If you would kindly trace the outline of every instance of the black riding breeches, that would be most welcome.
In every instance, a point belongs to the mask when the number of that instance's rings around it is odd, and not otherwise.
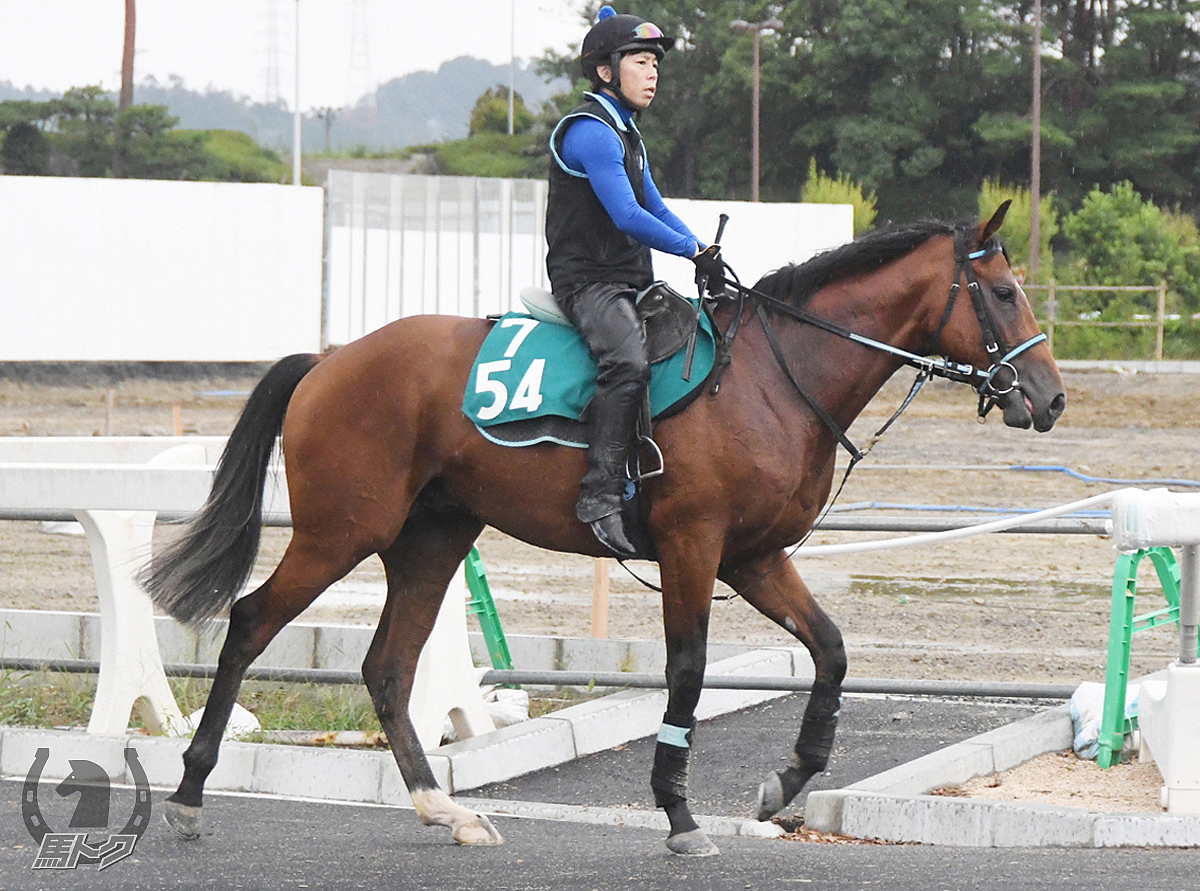
[[[636,422],[650,374],[644,331],[633,304],[637,293],[628,285],[603,282],[586,285],[558,300],[560,306],[587,343],[599,366],[596,393],[588,408],[589,440],[588,454],[589,470],[583,481],[576,510],[579,520],[589,523],[618,511],[625,491],[625,463],[628,450],[636,435]]]
[[[632,286],[614,282],[600,282],[585,285],[556,299],[565,314],[584,339],[599,365],[597,384],[602,391],[629,386],[646,387],[650,374],[644,331],[635,309],[636,291]]]

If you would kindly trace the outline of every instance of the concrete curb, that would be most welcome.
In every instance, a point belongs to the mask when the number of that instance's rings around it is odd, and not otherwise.
[[[669,831],[670,825],[665,813],[658,810],[650,811],[621,808],[595,807],[547,803],[464,798],[459,796],[458,803],[473,810],[490,815],[511,816],[567,822]],[[760,838],[778,838],[786,833],[777,824],[729,817],[696,815],[695,819],[703,831],[712,836],[734,836]]]
[[[933,789],[961,784],[972,778],[1006,770],[1041,754],[1070,748],[1074,733],[1066,704],[949,747],[842,789],[811,792],[805,807],[805,825],[821,831],[882,840],[958,846],[1013,847],[1200,847],[1200,817],[1163,814],[1109,814],[1084,809],[926,795]]]
[[[665,645],[659,640],[627,640],[519,635],[506,635],[515,665],[526,670],[552,670],[662,672],[665,668]],[[99,660],[101,619],[99,613],[0,609],[0,657]],[[374,626],[334,625],[294,622],[284,627],[254,664],[258,667],[287,668],[319,668],[350,671],[359,670],[375,631]],[[227,630],[228,620],[219,620],[199,631],[187,628],[170,617],[158,616],[153,620],[163,663],[215,664]],[[711,644],[707,650],[710,663],[751,650],[745,645]],[[489,654],[482,633],[468,632],[468,640],[476,664],[488,664]]]
[[[624,691],[430,751],[429,760],[442,788],[455,793],[550,767],[657,732],[666,704],[666,691]],[[206,788],[330,800],[405,806],[412,804],[390,752],[301,747],[226,741]],[[71,772],[71,758],[91,760],[105,768],[114,782],[134,784],[124,761],[124,748],[133,745],[151,786],[174,788],[182,778],[182,755],[189,741],[131,734],[107,738],[78,731],[55,731],[0,727],[0,776],[25,777],[40,747],[51,751],[41,777],[61,780]],[[798,663],[802,670],[809,663],[791,649],[768,649],[749,652],[712,663],[710,673],[761,676],[793,676]],[[707,719],[787,694],[770,691],[704,691],[696,716]],[[731,824],[720,834],[747,834],[736,827],[745,821],[725,821]]]

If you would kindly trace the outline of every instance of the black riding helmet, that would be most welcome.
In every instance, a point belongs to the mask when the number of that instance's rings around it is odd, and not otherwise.
[[[597,22],[589,31],[582,42],[580,62],[584,76],[598,89],[606,85],[599,79],[597,68],[601,65],[608,65],[612,72],[612,81],[607,85],[621,95],[619,72],[620,58],[627,53],[646,51],[654,52],[659,59],[674,46],[674,39],[665,36],[657,26],[637,16],[629,14],[617,14],[612,7],[606,5],[599,12]]]

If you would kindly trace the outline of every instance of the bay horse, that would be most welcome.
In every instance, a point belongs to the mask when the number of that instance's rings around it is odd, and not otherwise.
[[[997,234],[1008,205],[981,224],[916,223],[882,231],[762,278],[746,300],[721,302],[713,315],[729,334],[740,325],[718,392],[711,387],[685,410],[656,424],[655,437],[666,457],[664,474],[646,482],[647,528],[660,567],[668,700],[651,773],[655,803],[669,815],[668,849],[687,856],[718,853],[687,808],[687,775],[696,708],[703,683],[711,602],[717,578],[801,641],[813,656],[815,680],[789,765],[769,776],[759,789],[759,819],[768,819],[791,801],[812,775],[824,770],[833,742],[847,660],[840,631],[816,602],[785,551],[809,531],[831,492],[837,450],[852,422],[891,375],[915,356],[945,356],[937,364],[979,384],[981,399],[999,405],[1006,425],[1049,431],[1065,407],[1062,379]],[[169,825],[186,838],[200,834],[202,795],[245,671],[273,638],[329,586],[373,554],[385,567],[388,594],[361,672],[420,820],[448,827],[462,844],[499,844],[503,839],[485,816],[465,809],[439,788],[407,712],[416,665],[454,573],[486,525],[544,549],[608,557],[573,509],[586,467],[584,451],[547,443],[515,450],[488,442],[460,410],[472,363],[492,323],[481,319],[419,315],[396,321],[324,357],[300,354],[278,361],[253,390],[222,455],[207,503],[179,540],[152,561],[142,578],[154,602],[185,623],[201,622],[229,610],[230,622],[203,718],[185,754],[183,779],[164,807]],[[282,441],[294,529],[285,553],[267,582],[239,600],[257,552],[264,479],[278,436]],[[954,299],[966,287],[972,301]]]

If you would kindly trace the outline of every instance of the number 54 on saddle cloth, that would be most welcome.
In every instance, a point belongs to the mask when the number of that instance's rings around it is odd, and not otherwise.
[[[487,438],[502,445],[519,446],[548,442],[586,448],[586,427],[580,420],[595,390],[598,366],[586,345],[573,327],[544,322],[524,313],[509,313],[497,320],[477,355],[464,395],[463,412]],[[684,407],[712,369],[715,358],[715,343],[708,317],[702,314],[690,381],[683,380],[685,354],[682,348],[653,365],[649,389],[652,418]]]

